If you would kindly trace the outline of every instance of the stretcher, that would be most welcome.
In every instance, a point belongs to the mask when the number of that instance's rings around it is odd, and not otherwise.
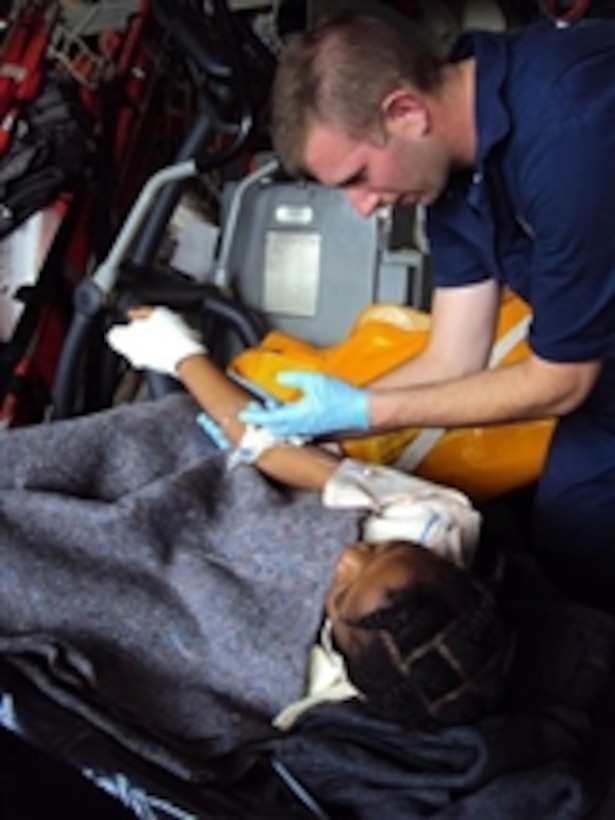
[[[244,746],[183,776],[127,748],[110,735],[42,693],[9,664],[0,664],[0,724],[12,734],[5,747],[28,773],[28,785],[40,787],[41,797],[60,809],[58,794],[47,790],[51,783],[66,782],[64,817],[83,816],[93,793],[85,797],[81,787],[88,781],[98,787],[101,817],[182,818],[317,818],[321,820],[371,820],[438,816],[435,800],[455,816],[497,816],[499,820],[514,820],[523,815],[565,820],[610,820],[613,814],[612,772],[615,768],[612,691],[600,702],[588,701],[581,690],[578,702],[563,709],[544,700],[548,677],[535,676],[539,686],[531,708],[514,713],[508,722],[489,721],[476,732],[472,726],[450,738],[404,737],[379,722],[359,722],[353,712],[326,709],[310,715],[295,732]],[[146,269],[183,184],[219,162],[233,157],[249,129],[249,116],[238,118],[214,154],[194,161],[193,152],[212,134],[209,112],[197,123],[178,165],[153,176],[119,238],[92,277],[89,287],[80,289],[74,325],[53,388],[56,419],[108,406],[109,394],[84,407],[79,371],[93,332],[119,316],[125,301],[161,301],[232,325],[245,346],[256,347],[265,329],[217,286],[176,287],[176,280],[159,286],[126,277],[125,257],[129,246],[138,258],[139,273]],[[385,338],[386,369],[395,361],[400,318],[384,322],[382,335],[372,334],[376,310],[357,321],[358,349],[369,350],[377,338]],[[548,621],[554,627],[544,658],[551,664],[564,619],[545,617],[546,610],[528,610],[529,632]],[[428,328],[425,317],[415,317],[410,342],[418,351]],[[320,358],[313,348],[285,338],[288,355]],[[576,650],[597,633],[590,618],[586,631],[576,632]],[[603,731],[595,738],[589,730],[589,719],[600,709]],[[515,740],[504,748],[494,746],[496,736]],[[7,791],[9,801],[18,804],[25,794]],[[145,226],[135,253],[132,239]],[[71,804],[71,795],[79,795],[76,809]],[[16,740],[26,739],[25,752]],[[269,379],[276,368],[267,369]]]

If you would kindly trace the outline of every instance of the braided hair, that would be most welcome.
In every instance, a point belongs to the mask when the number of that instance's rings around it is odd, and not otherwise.
[[[370,634],[360,651],[346,656],[346,667],[350,679],[363,695],[365,709],[376,716],[414,728],[430,728],[471,722],[494,705],[503,689],[514,648],[514,636],[501,618],[492,592],[479,580],[420,547],[413,547],[422,554],[417,573],[407,586],[390,593],[387,605],[349,624]]]

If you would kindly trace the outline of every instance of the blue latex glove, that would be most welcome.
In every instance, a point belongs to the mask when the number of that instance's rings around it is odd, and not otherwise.
[[[300,436],[317,436],[329,433],[351,430],[366,430],[370,427],[368,391],[357,388],[342,380],[311,371],[284,371],[277,376],[277,381],[281,384],[298,388],[304,395],[296,401],[286,403],[277,408],[268,408],[256,403],[250,403],[239,413],[239,418],[245,423],[263,427],[279,437]]]

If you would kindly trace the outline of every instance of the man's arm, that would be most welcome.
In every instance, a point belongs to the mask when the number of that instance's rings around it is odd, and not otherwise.
[[[378,388],[370,392],[369,412],[371,424],[376,428],[389,429],[410,426],[464,427],[565,415],[578,407],[590,392],[600,372],[601,362],[559,363],[550,362],[532,354],[527,360],[501,368],[487,370],[440,382],[407,388],[387,389]]]
[[[555,363],[533,354],[524,362],[490,370],[485,369],[491,350],[500,301],[499,287],[494,281],[475,285],[437,291],[434,305],[432,338],[425,352],[374,383],[368,390],[356,388],[338,379],[320,374],[289,371],[280,375],[279,381],[299,387],[303,394],[298,400],[274,410],[250,405],[241,415],[242,419],[265,427],[281,435],[303,435],[320,436],[335,433],[346,435],[359,431],[395,429],[406,427],[460,427],[500,423],[564,415],[579,406],[593,387],[601,367],[601,362]]]
[[[369,407],[371,425],[384,429],[411,426],[461,427],[564,415],[579,406],[593,386],[600,370],[600,362],[554,363],[533,354],[523,362],[492,370],[485,370],[491,350],[500,302],[500,289],[496,282],[490,280],[469,286],[435,290],[430,339],[424,352],[372,384]]]
[[[373,382],[370,386],[380,388],[400,388],[458,377],[483,369],[487,364],[493,340],[500,302],[500,288],[496,282],[489,280],[474,285],[457,288],[440,288],[435,290],[431,311],[430,335],[427,345],[421,353]]]
[[[303,395],[298,400],[273,409],[252,403],[241,414],[242,420],[264,427],[279,435],[304,435],[319,436],[338,433],[348,436],[377,427],[381,428],[431,423],[419,419],[406,417],[413,409],[404,402],[413,396],[410,388],[460,377],[484,367],[489,358],[500,299],[499,288],[496,282],[489,281],[461,288],[441,289],[435,293],[429,342],[425,351],[369,385],[370,390],[355,388],[342,380],[322,374],[298,371],[285,371],[278,375],[279,383],[296,387]]]

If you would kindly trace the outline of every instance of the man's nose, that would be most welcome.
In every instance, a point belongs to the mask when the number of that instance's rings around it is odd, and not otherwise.
[[[380,202],[378,194],[357,188],[351,188],[346,191],[347,196],[352,206],[361,216],[366,217],[370,216],[379,206]]]

